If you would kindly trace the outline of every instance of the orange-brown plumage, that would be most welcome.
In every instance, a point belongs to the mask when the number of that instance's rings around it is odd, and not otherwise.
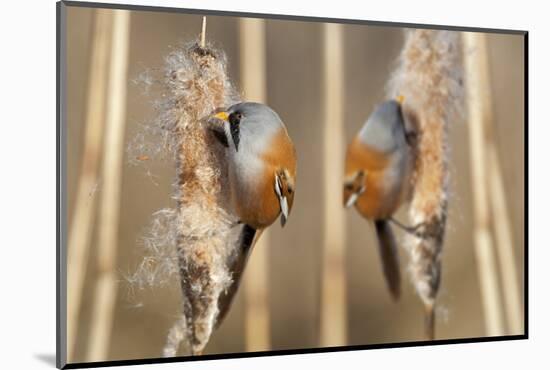
[[[353,205],[363,217],[374,222],[384,273],[390,292],[396,300],[400,294],[400,275],[397,245],[389,221],[400,206],[407,199],[410,168],[410,156],[407,135],[404,125],[400,102],[392,100],[379,105],[374,111],[358,133],[348,147],[346,158],[345,180],[343,192],[345,207]]]
[[[399,196],[390,197],[390,195],[385,187],[385,170],[388,168],[390,160],[385,154],[368,147],[357,138],[355,138],[348,148],[346,160],[346,179],[351,179],[360,171],[364,171],[365,175],[363,184],[366,190],[358,198],[355,205],[360,214],[366,218],[373,220],[376,219],[384,219],[392,215],[399,206]],[[344,203],[345,203],[350,194],[345,188]]]
[[[221,295],[218,304],[219,314],[217,320],[217,326],[221,323],[228,311],[238,288],[247,261],[256,243],[264,229],[268,227],[280,216],[282,226],[286,223],[294,198],[296,169],[296,154],[294,146],[280,117],[270,108],[262,104],[249,102],[232,105],[227,110],[216,113],[214,117],[221,120],[221,124],[213,122],[211,128],[214,135],[227,149],[227,155],[232,212],[237,218],[241,228],[236,245],[234,258],[228,261],[227,267],[233,281],[229,288]]]
[[[257,229],[261,229],[270,225],[274,222],[281,212],[280,204],[275,189],[275,176],[279,175],[282,180],[282,189],[283,193],[287,198],[289,211],[291,210],[294,197],[294,185],[296,173],[296,155],[294,146],[285,129],[281,128],[279,132],[273,137],[262,156],[263,164],[264,162],[263,174],[258,177],[253,196],[253,202],[241,203],[235,204],[239,220],[243,223],[245,223]]]

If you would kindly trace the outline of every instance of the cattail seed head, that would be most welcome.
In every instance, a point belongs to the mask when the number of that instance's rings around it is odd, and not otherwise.
[[[398,65],[390,81],[388,88],[389,96],[393,98],[400,95],[404,96],[403,111],[408,125],[416,132],[418,139],[413,149],[415,161],[413,173],[411,177],[411,201],[409,213],[412,226],[421,225],[418,230],[422,237],[407,234],[405,242],[411,257],[410,264],[411,279],[424,304],[432,309],[440,285],[441,273],[441,254],[443,245],[449,197],[449,171],[448,130],[453,121],[457,120],[463,110],[463,84],[460,39],[459,32],[426,30],[416,29],[407,32],[404,46],[398,60]]]
[[[194,41],[171,52],[166,58],[162,78],[159,82],[162,98],[155,104],[158,115],[152,126],[147,127],[146,133],[151,132],[158,148],[146,152],[147,156],[169,153],[174,159],[176,166],[174,189],[175,208],[162,210],[154,214],[151,228],[144,240],[148,253],[132,280],[142,285],[155,286],[162,283],[179,279],[182,291],[182,315],[169,332],[164,356],[175,356],[181,342],[186,343],[192,354],[201,353],[210,338],[218,313],[217,301],[220,295],[230,285],[232,277],[228,274],[227,261],[234,255],[232,226],[237,220],[227,209],[228,195],[227,173],[225,153],[205,127],[205,119],[219,107],[227,107],[240,100],[227,75],[227,62],[225,54],[207,43],[204,48]],[[145,148],[145,145],[134,145],[134,148]]]

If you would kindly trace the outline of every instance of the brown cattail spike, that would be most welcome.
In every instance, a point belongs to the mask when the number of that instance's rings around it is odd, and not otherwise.
[[[401,95],[407,98],[402,105],[406,123],[415,134],[412,150],[415,162],[411,180],[411,202],[409,212],[411,225],[420,225],[414,234],[407,234],[405,242],[411,258],[409,268],[412,280],[418,294],[426,307],[427,321],[430,325],[430,330],[426,333],[429,340],[433,336],[435,299],[439,290],[441,275],[441,257],[446,223],[449,194],[448,184],[449,180],[447,136],[448,128],[462,110],[463,99],[462,68],[460,56],[459,33],[449,31],[417,30],[407,31],[405,43],[398,61],[398,66],[389,85],[389,98]]]
[[[176,164],[175,192],[173,197],[176,201],[176,209],[165,209],[154,214],[151,229],[143,240],[148,253],[132,278],[131,282],[154,287],[172,281],[177,277],[180,282],[182,294],[182,315],[169,331],[163,354],[167,357],[176,355],[182,341],[192,355],[201,355],[217,322],[219,313],[218,302],[220,296],[230,285],[233,278],[226,267],[235,254],[234,231],[235,217],[227,211],[228,195],[226,159],[224,151],[204,125],[205,119],[220,107],[228,107],[240,100],[227,75],[226,58],[223,51],[211,47],[205,40],[206,21],[203,17],[202,32],[198,40],[175,50],[166,57],[164,77],[159,84],[163,91],[161,100],[157,102],[158,118],[149,129],[155,136],[155,143],[159,148],[147,151],[153,155],[164,152],[172,154]]]
[[[177,246],[181,278],[181,284],[184,297],[183,313],[186,318],[192,355],[200,353],[208,341],[218,314],[218,298],[231,282],[225,263],[232,252],[228,243],[231,226],[234,221],[224,208],[227,197],[225,184],[227,180],[224,154],[219,146],[214,145],[213,139],[205,130],[201,121],[218,107],[230,105],[234,93],[226,75],[225,58],[221,52],[207,47],[200,47],[195,44],[171,55],[168,60],[167,84],[170,97],[167,108],[170,116],[176,123],[173,129],[176,138],[177,188]]]

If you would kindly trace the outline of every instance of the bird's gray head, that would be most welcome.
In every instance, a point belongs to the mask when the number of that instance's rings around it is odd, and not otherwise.
[[[406,142],[404,122],[400,103],[394,100],[389,100],[377,106],[374,111],[369,117],[359,132],[359,138],[362,143],[372,148],[381,152],[388,153],[398,149]]]
[[[232,143],[235,150],[238,151],[243,147],[251,150],[265,148],[274,133],[284,127],[282,122],[278,115],[270,108],[263,104],[251,102],[244,102],[233,105],[225,111],[215,114],[214,117],[223,121],[223,136],[225,136],[225,145],[231,147],[230,143]],[[223,142],[223,138],[218,133],[218,139]]]

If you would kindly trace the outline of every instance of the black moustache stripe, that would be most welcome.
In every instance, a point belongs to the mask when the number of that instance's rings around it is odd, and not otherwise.
[[[239,124],[237,123],[230,125],[230,130],[231,136],[235,145],[236,152],[238,149],[240,138],[240,133]]]

